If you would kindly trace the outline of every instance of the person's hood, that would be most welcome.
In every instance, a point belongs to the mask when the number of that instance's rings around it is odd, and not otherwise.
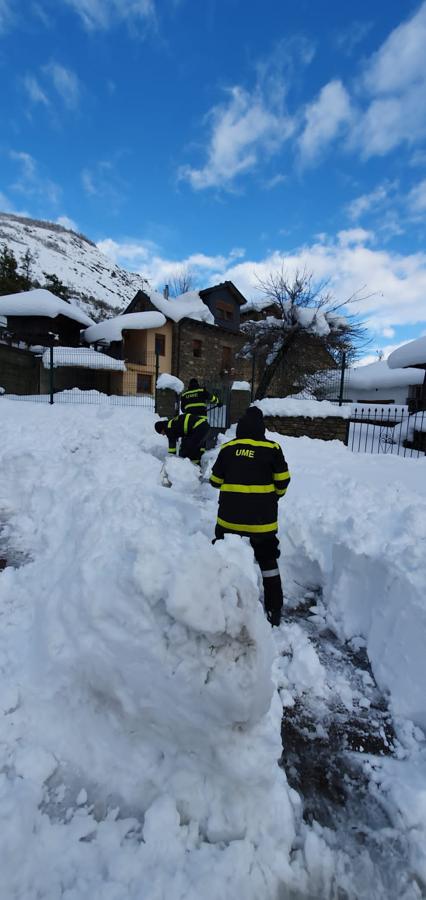
[[[265,437],[265,425],[262,411],[257,407],[249,407],[246,412],[238,421],[236,432],[237,439],[249,438],[255,440],[263,440]]]

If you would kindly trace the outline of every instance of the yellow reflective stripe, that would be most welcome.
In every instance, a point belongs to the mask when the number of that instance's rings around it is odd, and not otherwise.
[[[276,489],[276,494],[279,496],[284,496],[287,490],[287,487],[283,489]]]
[[[278,529],[278,522],[261,525],[238,524],[234,523],[230,523],[218,517],[217,520],[217,524],[224,528],[237,532],[260,533],[275,531]]]
[[[198,388],[196,389],[188,390],[183,392],[182,397],[191,396],[200,392],[203,389]]]
[[[192,402],[190,403],[186,403],[185,406],[186,409],[198,407],[206,407],[206,402]]]
[[[254,493],[258,494],[267,493],[271,493],[275,492],[275,487],[273,484],[259,485],[227,484],[222,484],[221,490],[226,492],[245,493]]]
[[[247,444],[251,446],[265,447],[272,448],[279,448],[279,444],[275,442],[263,441],[256,440],[252,439],[236,439],[222,445],[222,448],[236,445]]]
[[[213,474],[211,474],[210,479],[210,481],[216,483],[214,484],[222,485],[224,481],[224,479],[218,477]]]
[[[205,416],[198,418],[194,426],[194,429],[200,425],[201,424],[207,421],[207,417]]]
[[[171,454],[176,454],[177,451],[176,448],[169,448],[168,453]]]
[[[190,413],[185,416],[183,429],[185,436],[188,432],[188,426],[190,417]]]
[[[290,474],[287,470],[287,472],[277,473],[274,474],[274,481],[284,481],[290,479]]]

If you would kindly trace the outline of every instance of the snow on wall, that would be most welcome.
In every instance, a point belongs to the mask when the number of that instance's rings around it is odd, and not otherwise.
[[[162,373],[157,380],[157,389],[169,389],[173,390],[177,394],[181,394],[184,389],[184,384],[182,380],[178,378],[167,373]]]
[[[350,407],[340,407],[328,401],[321,401],[305,399],[298,399],[290,397],[283,398],[265,398],[259,401],[255,401],[253,405],[259,407],[265,416],[280,416],[285,417],[302,416],[312,418],[322,418],[331,416],[345,418],[349,418],[350,414]]]
[[[23,292],[0,296],[0,314],[7,316],[36,316],[53,318],[62,315],[74,320],[85,326],[93,325],[93,320],[73,304],[65,301],[47,290],[41,288]]]
[[[232,384],[231,390],[247,391],[249,392],[251,391],[251,387],[248,381],[234,381]]]

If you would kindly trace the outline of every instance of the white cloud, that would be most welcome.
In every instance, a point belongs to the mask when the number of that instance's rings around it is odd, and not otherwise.
[[[79,231],[78,225],[72,219],[65,215],[63,215],[56,218],[56,223],[62,226],[67,229],[77,232]]]
[[[257,276],[264,279],[272,272],[284,266],[290,273],[305,268],[313,273],[319,281],[329,281],[330,290],[339,301],[349,298],[359,290],[366,299],[353,304],[378,340],[392,335],[391,331],[398,326],[422,323],[423,328],[426,321],[426,253],[402,255],[366,245],[372,234],[361,229],[354,229],[347,232],[341,232],[334,238],[326,237],[287,254],[277,250],[269,253],[261,260],[235,259],[231,253],[223,256],[211,256],[201,253],[173,261],[163,256],[159,247],[148,242],[128,241],[121,243],[107,239],[97,245],[118,263],[149,278],[154,286],[161,288],[178,268],[184,267],[194,271],[200,284],[204,286],[228,279],[232,280],[248,299],[257,293]]]
[[[52,61],[43,70],[50,78],[53,86],[61,98],[65,106],[70,109],[74,109],[78,106],[80,95],[80,83],[76,74],[72,70]]]
[[[426,77],[426,56],[425,52],[426,38],[426,3],[423,2],[415,15],[395,28],[376,53],[372,56],[364,76],[364,84],[372,95],[401,94],[413,85],[424,81]]]
[[[40,174],[38,165],[34,158],[26,152],[12,150],[9,154],[10,158],[18,164],[20,171],[17,179],[9,188],[27,197],[41,196],[52,204],[57,204],[61,195],[61,188],[49,178]]]
[[[9,0],[0,0],[0,34],[6,32],[9,26],[13,23],[13,19],[12,4]]]
[[[131,240],[120,242],[108,238],[97,243],[98,248],[116,263],[128,268],[133,271],[139,271],[155,286],[160,288],[172,278],[178,270],[187,270],[192,272],[197,280],[204,284],[209,283],[213,272],[224,271],[245,254],[243,248],[233,248],[227,256],[218,255],[212,256],[202,253],[194,253],[181,260],[172,260],[161,255],[160,248],[151,241],[135,241]]]
[[[16,208],[14,204],[7,195],[0,191],[0,211],[4,213],[11,213],[16,215],[25,216],[29,216],[28,211],[24,210],[20,210]]]
[[[81,179],[84,190],[86,194],[92,197],[107,200],[110,205],[118,210],[123,200],[127,190],[127,185],[116,170],[114,161],[108,160],[100,160],[93,164],[91,168],[85,167],[81,173]]]
[[[382,210],[394,196],[399,186],[398,181],[384,181],[371,191],[361,195],[353,200],[345,207],[349,218],[355,221],[359,219],[367,213],[371,213],[377,210]]]
[[[153,0],[64,0],[68,5],[79,15],[85,27],[90,30],[107,29],[118,22],[132,23],[153,21],[155,17],[155,6]]]
[[[373,233],[363,228],[358,227],[339,231],[337,236],[339,243],[343,246],[347,246],[366,243],[374,239]]]
[[[369,104],[353,132],[352,145],[358,147],[365,158],[375,155],[384,155],[403,143],[414,145],[426,135],[426,105],[424,100],[426,88],[426,2],[423,2],[415,15],[394,29],[379,49],[371,58],[365,69],[362,80],[362,88],[371,99]]]
[[[303,164],[313,163],[319,156],[341,132],[343,127],[349,123],[353,116],[350,97],[340,80],[334,80],[325,85],[321,90],[317,99],[305,109],[305,125],[299,140],[299,150]]]
[[[294,124],[282,109],[282,102],[269,104],[259,86],[251,93],[237,86],[227,90],[228,98],[226,103],[211,110],[207,118],[212,124],[209,146],[207,150],[207,160],[204,166],[198,169],[186,166],[180,168],[179,177],[188,181],[195,190],[199,190],[213,187],[230,188],[236,177],[255,169],[259,162],[277,152],[294,131]]]
[[[417,214],[421,214],[426,212],[426,179],[424,179],[415,186],[410,191],[407,198],[408,206],[412,213]]]
[[[335,39],[337,47],[343,52],[348,55],[351,55],[356,47],[361,43],[371,30],[373,23],[372,21],[362,21],[356,20],[351,22],[347,28],[343,29],[337,33]]]
[[[37,79],[33,76],[29,74],[25,76],[23,81],[24,87],[31,101],[36,104],[41,104],[49,107],[49,100],[46,94],[41,87]]]

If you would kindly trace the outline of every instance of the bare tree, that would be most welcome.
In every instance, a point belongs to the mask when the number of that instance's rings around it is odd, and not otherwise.
[[[191,270],[187,266],[183,266],[176,269],[171,275],[169,279],[169,291],[170,295],[175,297],[194,289],[194,276]]]
[[[354,348],[365,338],[366,331],[356,314],[351,314],[351,305],[365,298],[360,291],[341,302],[335,301],[326,282],[316,283],[312,272],[306,270],[298,271],[292,277],[282,265],[280,270],[271,273],[264,279],[257,279],[259,289],[271,307],[271,314],[259,321],[248,321],[242,327],[248,339],[240,354],[246,358],[255,355],[263,360],[264,366],[256,391],[256,399],[263,399],[279,367],[284,363],[290,350],[302,334],[310,335],[336,360],[344,350],[349,357],[354,352]],[[303,386],[305,360],[300,361],[299,383]]]

